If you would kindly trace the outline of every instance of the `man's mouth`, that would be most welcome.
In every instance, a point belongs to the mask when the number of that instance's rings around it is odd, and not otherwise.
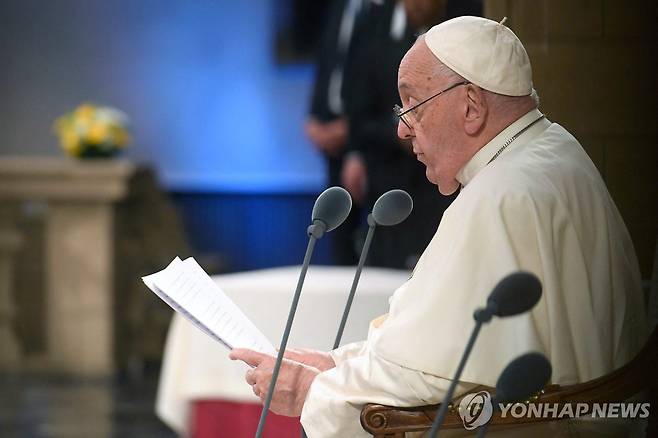
[[[412,151],[415,155],[417,159],[417,160],[422,162],[421,158],[424,154],[417,148],[416,147],[414,143],[412,141],[411,147],[412,145]]]

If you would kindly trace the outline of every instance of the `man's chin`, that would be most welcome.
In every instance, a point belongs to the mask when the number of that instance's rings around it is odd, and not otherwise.
[[[431,171],[429,167],[426,167],[426,177],[428,181],[437,186],[439,191],[442,195],[449,196],[456,192],[459,188],[459,182],[454,179],[450,181],[446,181],[442,182],[437,178],[435,173]]]
[[[438,190],[442,195],[447,196],[454,194],[459,188],[459,183],[455,180],[452,181],[444,183],[436,183],[432,182],[438,186]]]
[[[431,171],[427,165],[426,166],[426,177],[430,183],[431,182],[433,184],[438,186],[438,184],[437,180],[434,175]]]

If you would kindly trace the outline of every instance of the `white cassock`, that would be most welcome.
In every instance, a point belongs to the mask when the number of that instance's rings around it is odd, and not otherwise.
[[[443,216],[437,232],[420,259],[411,278],[393,294],[387,319],[371,323],[368,339],[364,343],[348,345],[332,353],[338,366],[317,376],[308,393],[300,420],[310,438],[368,436],[361,428],[358,415],[365,402],[399,406],[415,406],[441,402],[475,323],[472,317],[474,309],[483,305],[496,283],[510,272],[524,270],[537,274],[543,285],[543,297],[532,311],[518,316],[495,320],[483,327],[465,369],[456,394],[466,392],[476,384],[494,386],[501,371],[512,359],[531,350],[545,354],[553,366],[552,383],[570,384],[591,380],[626,364],[639,350],[648,336],[638,264],[630,237],[597,169],[575,138],[562,127],[545,119],[534,109],[507,127],[472,158],[457,175],[463,189]],[[526,129],[490,162],[507,141],[539,118],[538,122]],[[569,421],[555,423],[564,428]]]

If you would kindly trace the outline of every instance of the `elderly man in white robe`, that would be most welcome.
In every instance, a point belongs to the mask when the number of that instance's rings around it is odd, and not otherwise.
[[[550,121],[538,110],[527,53],[514,33],[503,24],[477,17],[460,17],[432,27],[408,52],[399,66],[398,85],[403,108],[397,108],[399,137],[409,140],[418,159],[427,166],[426,176],[445,195],[461,189],[457,198],[445,212],[434,237],[420,259],[411,278],[392,295],[388,314],[372,322],[367,340],[327,352],[291,350],[286,353],[271,407],[273,412],[300,417],[308,437],[367,437],[359,422],[360,411],[365,402],[405,407],[441,403],[473,327],[472,311],[483,304],[495,284],[507,274],[521,269],[538,275],[545,291],[538,305],[527,314],[494,321],[482,330],[456,392],[463,394],[477,385],[493,386],[506,363],[529,350],[544,353],[553,365],[552,383],[572,384],[599,377],[627,363],[646,341],[647,329],[638,265],[629,234],[595,166],[576,139],[563,127]],[[265,399],[275,358],[249,350],[234,350],[229,356],[254,366],[245,375],[255,394]],[[546,436],[568,436],[568,420],[552,424]],[[541,435],[546,426],[532,425],[517,431],[520,436]],[[503,436],[513,436],[510,429]]]

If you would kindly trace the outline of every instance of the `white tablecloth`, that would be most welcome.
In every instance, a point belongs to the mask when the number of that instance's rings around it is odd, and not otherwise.
[[[163,421],[179,433],[186,434],[189,408],[195,399],[214,399],[259,402],[243,379],[248,366],[228,360],[228,350],[197,329],[177,313],[173,318],[167,339],[156,404],[156,412]],[[288,347],[304,347],[329,350],[332,346],[355,271],[355,267],[334,267],[312,266],[308,271],[289,340]],[[295,266],[216,276],[214,280],[268,338],[275,347],[279,346],[301,267]],[[388,297],[411,275],[408,271],[373,268],[364,268],[343,337],[342,344],[365,339],[370,320],[388,311]]]

